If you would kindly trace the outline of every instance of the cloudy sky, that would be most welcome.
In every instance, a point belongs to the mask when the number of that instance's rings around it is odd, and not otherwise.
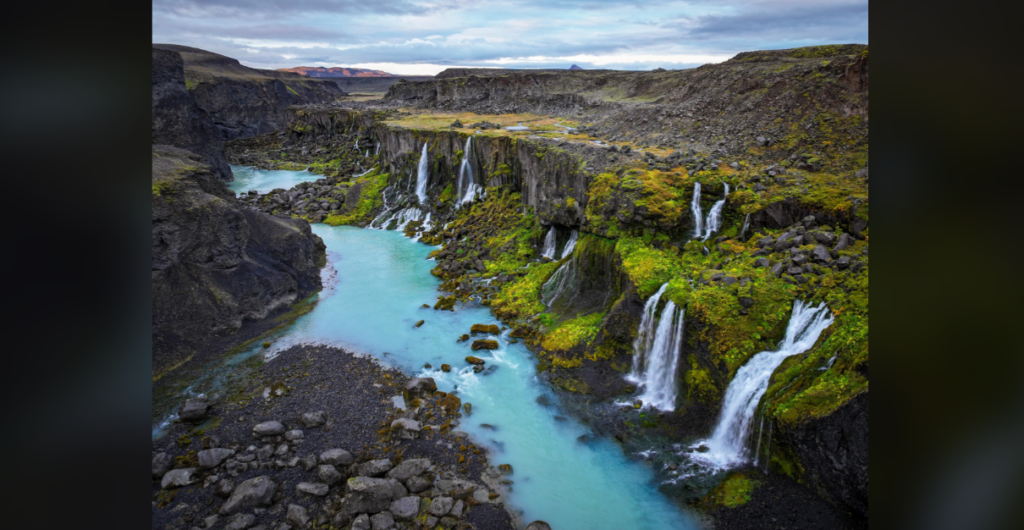
[[[536,0],[153,0],[153,42],[187,45],[230,56],[251,67],[338,66],[378,69],[405,75],[431,75],[451,66],[526,68],[567,68],[573,63],[585,68],[644,70],[656,68],[676,69],[723,61],[742,51],[841,43],[868,43],[868,0],[717,0],[668,1]]]

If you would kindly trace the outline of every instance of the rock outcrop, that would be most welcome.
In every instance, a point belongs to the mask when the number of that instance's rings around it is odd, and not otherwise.
[[[153,44],[154,48],[179,53],[183,60],[186,86],[200,107],[209,113],[222,139],[240,138],[283,129],[287,123],[287,108],[292,105],[331,102],[345,94],[332,80],[311,78],[294,72],[254,69],[241,65],[237,60],[200,49],[171,44]]]
[[[175,146],[199,155],[202,162],[210,167],[217,179],[231,181],[233,177],[225,156],[225,150],[218,130],[205,111],[198,106],[186,88],[182,56],[176,52],[153,47],[152,52],[152,140],[154,144]],[[212,194],[215,188],[208,185],[203,188]]]
[[[176,52],[153,49],[153,141],[167,144],[153,144],[152,190],[153,372],[155,378],[198,354],[213,355],[242,342],[246,336],[238,333],[246,322],[260,321],[321,289],[319,270],[325,262],[325,248],[321,239],[312,233],[306,221],[243,209],[222,181],[231,177],[224,150],[210,119],[185,90],[182,63]]]
[[[246,321],[261,320],[309,296],[321,288],[319,270],[325,260],[325,247],[321,239],[312,233],[307,221],[242,209],[232,197],[217,196],[204,190],[203,184],[218,184],[210,167],[202,164],[198,155],[170,146],[153,146],[152,241],[153,299],[153,367],[155,376],[191,357],[201,350],[228,349],[235,341],[230,336],[236,334]]]

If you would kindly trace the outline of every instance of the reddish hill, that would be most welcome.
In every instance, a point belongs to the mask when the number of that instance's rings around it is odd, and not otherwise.
[[[392,74],[377,70],[373,70],[354,68],[332,67],[333,68],[315,67],[307,67],[301,66],[285,69],[277,69],[280,71],[285,71],[302,74],[311,77],[393,77]]]

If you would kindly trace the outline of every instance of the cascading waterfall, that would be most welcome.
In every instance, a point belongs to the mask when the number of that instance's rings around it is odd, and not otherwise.
[[[369,157],[370,155],[369,156],[370,151],[369,148],[368,148],[365,153],[364,157]]]
[[[467,140],[464,151],[464,155],[460,167],[457,184],[457,191],[459,199],[457,204],[461,207],[462,204],[471,203],[475,198],[479,192],[479,187],[475,182],[470,161],[471,145],[472,135]]]
[[[635,383],[639,383],[642,379],[643,355],[650,347],[654,339],[654,326],[656,309],[662,295],[668,286],[668,282],[666,282],[659,289],[646,303],[637,336],[634,342],[633,370],[626,378]]]
[[[428,174],[427,143],[425,142],[422,149],[421,157],[418,164],[418,169],[415,193],[421,205],[425,205],[427,197]]]
[[[669,283],[665,283],[646,303],[637,338],[634,343],[633,372],[626,378],[637,383],[642,393],[639,397],[645,407],[651,407],[664,411],[674,411],[676,398],[676,374],[678,366],[679,350],[683,341],[685,309],[679,308],[671,301],[667,302],[661,314],[656,329],[654,324],[657,307],[661,297]]]
[[[556,248],[556,231],[554,227],[551,227],[546,236],[543,245],[541,256],[554,259],[554,256]]]
[[[741,230],[739,235],[738,238],[740,241],[743,241],[746,232],[749,226],[750,214],[751,213],[748,213],[745,218],[744,223]]]
[[[573,230],[571,234],[570,238],[566,244],[560,257],[560,259],[563,259],[571,254],[577,242],[578,238],[578,230]]]
[[[784,339],[774,351],[765,351],[758,353],[739,369],[727,389],[719,421],[711,437],[705,441],[699,442],[693,446],[706,445],[710,450],[705,453],[693,453],[692,458],[698,462],[721,470],[749,461],[749,451],[747,443],[758,403],[767,390],[771,375],[787,357],[801,353],[811,348],[821,334],[833,321],[832,313],[823,302],[815,307],[796,299]]]
[[[571,260],[560,266],[552,276],[541,286],[541,301],[544,305],[549,307],[566,289],[571,287],[576,282],[576,268]]]
[[[704,242],[715,232],[720,228],[721,222],[721,212],[729,192],[729,186],[726,182],[723,198],[715,203],[708,215],[707,221],[705,225],[705,233],[703,237]]]
[[[377,142],[375,149],[374,156],[376,156],[379,154],[379,150],[381,145],[380,142]]]
[[[700,182],[696,182],[694,186],[694,193],[691,205],[691,209],[695,222],[694,237],[701,237],[703,230],[703,218],[700,204],[701,190],[701,186]]]

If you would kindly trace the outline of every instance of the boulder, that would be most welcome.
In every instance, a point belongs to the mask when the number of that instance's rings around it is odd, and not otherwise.
[[[382,476],[393,468],[393,465],[390,459],[376,459],[359,465],[358,469],[359,475],[370,477],[377,477]]]
[[[389,511],[384,511],[375,515],[370,518],[372,530],[389,530],[395,526],[393,515]]]
[[[232,517],[224,528],[224,530],[245,530],[254,524],[256,519],[254,514],[237,514]]]
[[[837,237],[834,233],[827,231],[815,231],[810,233],[816,240],[818,242],[827,246],[834,246],[837,241]]]
[[[223,504],[219,510],[219,514],[228,514],[243,509],[256,506],[266,506],[271,504],[276,489],[276,485],[268,476],[260,476],[245,481],[238,485],[231,494],[227,501]]]
[[[317,411],[305,413],[301,416],[300,420],[303,425],[308,428],[316,427],[322,425],[326,422],[326,415],[324,411]]]
[[[304,431],[297,429],[292,430],[288,431],[284,434],[285,439],[289,441],[293,441],[301,439],[304,437]]]
[[[549,524],[543,521],[538,520],[530,523],[525,530],[552,530]]]
[[[370,517],[366,514],[361,514],[353,520],[351,528],[353,530],[370,530],[371,526]]]
[[[317,476],[319,480],[329,486],[337,483],[342,479],[342,475],[333,465],[323,464],[318,467]]]
[[[748,309],[754,305],[754,300],[749,297],[739,297],[738,300],[739,304],[745,309]]]
[[[442,517],[448,514],[454,503],[454,499],[450,497],[435,497],[431,503],[428,510],[430,514],[438,517]]]
[[[253,427],[253,434],[257,436],[275,436],[283,434],[285,432],[285,428],[279,421],[267,421],[269,422],[260,423]]]
[[[388,508],[395,518],[401,521],[412,521],[419,513],[420,498],[416,496],[406,496],[393,501]]]
[[[452,507],[449,513],[449,515],[456,517],[461,517],[465,509],[465,503],[461,500],[457,500]]]
[[[350,465],[353,461],[353,457],[349,452],[339,448],[332,448],[320,454],[319,460],[321,463],[335,466],[344,465]]]
[[[498,342],[494,340],[476,340],[472,343],[471,348],[473,351],[484,349],[489,350],[493,350],[499,348]]]
[[[771,267],[770,271],[774,276],[779,277],[781,276],[784,269],[784,265],[780,262],[775,264],[775,265]]]
[[[182,469],[173,469],[164,474],[161,483],[161,488],[168,489],[186,486],[198,482],[198,477],[196,472],[196,468],[184,468]]]
[[[229,457],[235,454],[234,450],[223,448],[215,448],[211,449],[203,450],[198,453],[198,459],[200,468],[207,469],[211,469],[217,467]]]
[[[218,497],[225,498],[229,497],[234,488],[234,483],[229,479],[222,479],[218,481],[214,489],[214,495]]]
[[[764,267],[770,267],[770,260],[764,257],[761,257],[754,261],[753,267],[757,268]]]
[[[302,528],[309,521],[309,517],[306,508],[295,504],[290,504],[287,509],[286,522],[296,528]]]
[[[432,466],[430,459],[421,458],[419,459],[411,459],[405,460],[387,473],[387,477],[395,479],[404,482],[414,476],[423,473]]]
[[[199,398],[187,400],[185,404],[180,408],[178,414],[181,421],[192,423],[200,422],[206,418],[208,413],[209,404],[204,396]]]
[[[316,482],[300,482],[296,487],[296,491],[309,495],[321,497],[327,495],[329,488],[327,484]]]
[[[467,363],[475,365],[484,365],[485,361],[477,357],[473,356],[467,356],[465,359]],[[477,340],[474,344],[474,349],[476,349],[475,346],[476,342],[481,342]]]
[[[155,455],[152,461],[152,476],[155,480],[161,478],[170,468],[173,463],[173,458],[166,453],[160,452]]]
[[[479,333],[500,334],[500,330],[498,326],[493,324],[489,325],[483,324],[473,324],[471,327],[471,333]]]
[[[814,261],[820,264],[827,264],[832,259],[830,253],[824,245],[820,244],[814,248],[812,252],[812,256]]]
[[[402,439],[414,439],[418,437],[421,430],[419,421],[414,420],[407,418],[400,418],[391,423],[391,432],[395,435]]]
[[[461,399],[453,394],[447,394],[440,402],[440,406],[449,414],[454,414],[458,412],[461,406]],[[480,366],[476,366],[473,368],[477,368]]]
[[[851,264],[851,258],[848,256],[841,256],[836,262],[836,266],[838,270],[845,270],[849,268]]]
[[[435,381],[431,378],[411,378],[406,384],[404,393],[404,397],[407,402],[417,398],[423,398],[430,397],[437,389]]]
[[[793,263],[798,266],[802,266],[809,261],[809,257],[802,255],[795,255],[792,259],[792,263]]]
[[[803,268],[801,267],[790,267],[785,271],[789,274],[794,276],[799,275],[803,273]]]
[[[854,241],[852,237],[845,233],[844,233],[839,236],[838,241],[836,245],[833,250],[838,251],[843,250],[852,245]]]
[[[451,371],[451,366],[448,364],[442,364],[441,367],[442,372],[443,372],[447,373]]]
[[[412,493],[420,493],[431,488],[432,482],[423,477],[417,476],[412,476],[406,482],[406,488]]]

